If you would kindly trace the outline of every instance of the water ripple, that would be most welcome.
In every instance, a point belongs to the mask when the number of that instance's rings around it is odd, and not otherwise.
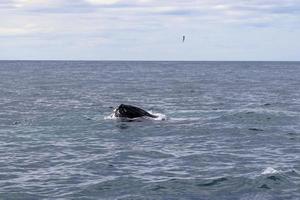
[[[1,61],[0,69],[0,199],[175,199],[271,199],[300,199],[300,128],[299,63],[261,62],[114,62],[20,61]],[[158,113],[164,113],[168,118],[164,121],[121,122],[103,119],[111,113],[111,107],[121,103],[142,105]]]

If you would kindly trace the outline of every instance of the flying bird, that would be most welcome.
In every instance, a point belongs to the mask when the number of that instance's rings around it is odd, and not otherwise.
[[[182,42],[185,42],[185,37],[186,39],[185,35],[183,35],[182,40]]]

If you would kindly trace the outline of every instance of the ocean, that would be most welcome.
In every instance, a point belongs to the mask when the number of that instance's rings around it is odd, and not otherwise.
[[[114,199],[143,199],[248,200],[279,200],[300,199],[300,62],[154,62],[132,61],[0,61],[0,199],[6,200],[65,199],[83,200]],[[113,108],[123,103],[138,106],[150,112],[165,116],[164,120],[148,120],[127,122],[109,118]]]

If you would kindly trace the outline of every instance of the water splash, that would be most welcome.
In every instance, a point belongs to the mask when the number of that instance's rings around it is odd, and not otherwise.
[[[279,173],[279,171],[271,167],[268,167],[260,174],[265,175],[274,174]]]
[[[165,114],[152,112],[153,111],[146,111],[153,115],[157,116],[157,118],[153,118],[145,116],[144,117],[132,118],[134,119],[125,118],[125,122],[126,120],[133,121],[141,121],[145,120],[162,121],[167,120],[167,116]],[[115,116],[114,112],[108,116],[105,116],[104,119],[107,120],[119,120],[124,121],[124,119],[120,118]]]

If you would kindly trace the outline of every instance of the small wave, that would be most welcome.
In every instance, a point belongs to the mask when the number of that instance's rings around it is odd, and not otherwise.
[[[202,117],[173,117],[171,118],[170,119],[170,120],[178,122],[189,121],[199,121],[197,122],[202,121],[206,120]]]
[[[223,182],[228,180],[227,178],[223,177],[215,179],[214,179],[209,182],[205,183],[200,183],[196,185],[198,186],[207,187],[217,185],[222,183]]]
[[[263,129],[255,128],[250,128],[247,130],[254,131],[261,131],[259,132],[265,131]]]

